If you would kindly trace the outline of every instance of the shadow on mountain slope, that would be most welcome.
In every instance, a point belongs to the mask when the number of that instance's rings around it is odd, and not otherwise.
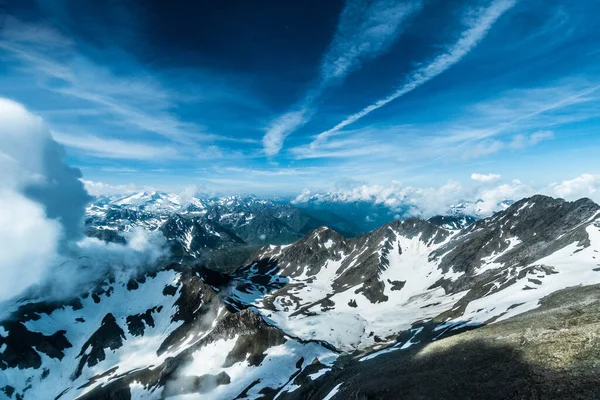
[[[438,351],[428,351],[424,348],[406,353],[389,353],[376,358],[344,369],[333,376],[323,385],[316,387],[311,391],[298,390],[283,398],[323,399],[340,383],[339,394],[333,398],[362,400],[373,399],[561,399],[597,399],[600,392],[599,369],[580,370],[575,374],[570,370],[554,370],[528,360],[522,351],[512,346],[494,343],[483,340],[474,340],[463,344]]]
[[[333,399],[484,399],[598,399],[600,395],[600,334],[600,285],[569,288],[555,293],[542,300],[539,308],[507,320],[422,345],[414,345],[406,351],[384,352],[376,358],[347,360],[336,365],[331,372],[313,381],[307,375],[299,376],[294,383],[302,387],[279,398],[286,399],[322,399],[338,386],[338,391]]]

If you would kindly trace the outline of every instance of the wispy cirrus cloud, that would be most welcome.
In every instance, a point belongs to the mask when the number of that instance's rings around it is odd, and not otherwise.
[[[80,134],[74,135],[53,131],[52,136],[58,142],[69,148],[77,149],[85,153],[99,158],[114,159],[147,160],[157,160],[155,159],[168,160],[182,158],[183,156],[174,148],[160,144],[152,145],[135,141],[126,141],[118,139],[110,139],[88,134]]]
[[[402,23],[412,14],[421,8],[421,1],[415,0],[407,2],[400,2],[392,0],[379,0],[368,2],[357,0],[349,0],[346,5],[340,17],[334,37],[321,63],[319,78],[315,87],[311,89],[293,110],[289,111],[275,119],[268,127],[263,139],[263,145],[265,153],[270,156],[278,154],[283,145],[285,138],[308,121],[314,112],[314,103],[324,90],[341,82],[349,73],[358,68],[365,62],[375,58],[387,50],[402,30]]]
[[[295,147],[290,150],[293,155],[298,159],[340,158],[346,158],[364,156],[370,157],[374,156],[389,155],[393,150],[389,143],[384,143],[380,141],[372,140],[359,131],[351,137],[340,140],[325,143],[317,148],[306,145]]]
[[[510,143],[510,147],[517,149],[523,148],[529,146],[533,146],[543,141],[553,139],[555,136],[553,131],[547,130],[541,130],[528,135],[522,134],[515,135]]]
[[[554,139],[555,135],[553,131],[546,130],[544,131],[537,131],[530,134],[517,134],[511,137],[507,140],[501,140],[489,138],[474,142],[468,141],[462,143],[463,147],[460,156],[466,160],[479,158],[497,153],[503,150],[510,150],[514,151],[521,150],[538,145],[542,142]]]
[[[92,132],[80,136],[68,135],[62,132],[58,134],[65,145],[96,157],[147,160],[157,157],[161,160],[178,159],[185,155],[190,159],[197,155],[203,160],[214,154],[222,155],[227,151],[213,143],[259,143],[256,139],[232,137],[208,132],[207,128],[197,122],[184,119],[174,111],[185,99],[175,90],[162,82],[160,78],[117,51],[112,62],[127,72],[118,74],[111,69],[112,64],[100,65],[83,54],[88,45],[76,42],[44,22],[26,23],[8,15],[0,28],[0,53],[19,76],[26,77],[44,92],[54,94],[56,101],[38,112],[48,119],[51,126],[53,121],[61,121],[55,125],[62,130],[65,124],[76,127],[85,121],[85,130]],[[136,141],[113,139],[115,132],[123,133]]]
[[[361,63],[374,58],[388,49],[401,31],[403,22],[413,13],[419,10],[423,6],[420,1],[401,2],[393,0],[381,0],[369,2],[351,0],[347,3],[342,13],[333,39],[323,59],[321,66],[321,84],[326,86],[344,78],[354,69],[360,67]]]
[[[315,147],[340,130],[347,126],[352,124],[376,110],[414,90],[439,75],[458,62],[480,43],[489,31],[495,22],[507,11],[515,5],[516,0],[495,0],[487,7],[469,10],[464,17],[464,23],[467,29],[462,32],[458,40],[447,48],[430,62],[411,73],[403,84],[391,94],[356,113],[351,115],[332,128],[319,134],[311,146]]]
[[[316,171],[323,172],[323,168],[313,168],[307,167],[299,169],[300,168],[283,168],[261,169],[252,168],[230,167],[226,167],[221,169],[220,168],[220,172],[228,173],[241,174],[263,177],[273,177],[294,176],[309,175],[315,173]]]
[[[300,109],[288,112],[282,115],[272,122],[263,138],[263,145],[265,153],[269,156],[272,156],[278,154],[282,147],[285,139],[290,133],[302,125],[306,122],[306,117],[309,112],[307,105],[303,105]]]
[[[560,137],[564,127],[574,123],[581,123],[598,117],[597,110],[600,100],[598,94],[600,87],[580,77],[560,80],[544,86],[506,90],[488,99],[470,104],[457,104],[455,108],[445,109],[445,116],[433,121],[414,124],[403,123],[402,117],[394,124],[380,124],[357,129],[347,129],[337,135],[335,140],[324,141],[316,146],[308,144],[295,147],[291,151],[297,159],[328,158],[332,156],[366,154],[372,149],[378,160],[393,160],[395,165],[412,165],[420,167],[442,163],[460,163],[497,154],[503,151],[520,152]]]

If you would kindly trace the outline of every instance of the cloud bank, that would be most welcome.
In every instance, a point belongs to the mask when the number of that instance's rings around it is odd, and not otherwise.
[[[14,297],[31,285],[40,284],[50,291],[59,283],[61,295],[68,295],[67,285],[76,289],[78,284],[99,278],[115,265],[125,269],[157,261],[164,252],[160,238],[151,237],[144,233],[132,234],[127,245],[112,245],[83,237],[83,224],[86,204],[92,199],[84,188],[79,170],[66,164],[64,150],[53,138],[41,119],[27,111],[22,105],[0,97],[0,210],[0,270],[3,274],[0,285],[0,301]]]
[[[553,190],[558,196],[570,199],[585,197],[588,197],[600,203],[600,174],[583,174],[575,179],[564,181],[560,183],[551,185]]]
[[[600,204],[600,175],[584,174],[576,178],[542,187],[533,187],[517,179],[507,182],[501,182],[499,175],[472,174],[473,179],[478,183],[473,185],[465,185],[456,181],[450,181],[441,186],[424,188],[409,186],[396,181],[388,186],[363,184],[352,187],[340,188],[326,193],[304,190],[293,202],[300,205],[311,202],[338,202],[342,203],[363,202],[386,206],[391,211],[407,215],[427,218],[436,215],[448,215],[458,211],[462,213],[484,217],[505,209],[510,202],[537,194],[542,194],[574,201],[586,196]]]

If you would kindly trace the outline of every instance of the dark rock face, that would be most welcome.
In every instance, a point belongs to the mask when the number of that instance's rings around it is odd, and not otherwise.
[[[584,223],[597,215],[600,207],[587,198],[574,202],[567,202],[561,199],[555,199],[545,196],[537,195],[517,202],[504,211],[498,213],[491,217],[478,221],[463,230],[448,243],[432,253],[431,258],[442,258],[439,267],[444,271],[465,272],[465,275],[451,284],[447,282],[441,284],[449,292],[459,291],[474,285],[478,278],[473,276],[474,271],[482,265],[482,260],[494,253],[505,252],[499,260],[506,267],[514,267],[528,265],[574,242],[578,242],[581,246],[589,246],[589,240]],[[513,248],[509,249],[511,239],[519,242]]]
[[[177,253],[185,254],[186,251],[192,254],[203,251],[207,248],[212,249],[234,244],[246,244],[243,240],[230,230],[213,221],[204,217],[186,217],[175,214],[168,219],[161,227],[160,229],[166,238],[173,243],[174,247],[173,251]],[[185,246],[179,250],[178,246]]]
[[[271,347],[281,345],[288,340],[282,332],[277,328],[267,325],[261,317],[249,310],[232,313],[227,312],[223,317],[218,319],[216,324],[209,334],[202,339],[159,366],[136,371],[122,376],[94,389],[80,398],[85,399],[96,399],[100,398],[115,399],[130,399],[129,385],[133,382],[139,382],[148,387],[164,387],[162,398],[181,394],[194,393],[207,393],[217,386],[230,384],[230,377],[224,372],[217,375],[205,375],[197,376],[183,375],[182,371],[192,360],[192,354],[206,345],[220,339],[232,339],[239,336],[232,350],[227,355],[224,367],[246,360],[250,365],[257,366],[261,364],[265,357],[264,352]]]
[[[259,330],[258,334],[254,335],[246,335],[238,339],[232,351],[228,354],[223,367],[228,367],[238,362],[245,360],[252,366],[256,366],[260,365],[266,356],[265,351],[271,347],[283,344],[286,340],[280,331],[273,329],[268,329],[264,328]]]
[[[224,221],[231,229],[238,233],[245,242],[255,245],[262,245],[266,243],[280,244],[292,242],[300,238],[302,234],[268,212],[262,210],[258,210],[253,213],[251,218],[240,219],[236,220]]]
[[[146,310],[145,313],[127,316],[126,320],[129,332],[134,336],[143,336],[144,334],[145,326],[155,327],[152,315],[155,312],[160,312],[163,306],[159,306]]]
[[[14,395],[15,388],[9,385],[6,385],[1,388],[0,389],[9,399],[12,398],[13,393]]]
[[[417,219],[392,222],[368,234],[350,238],[346,238],[333,230],[323,227],[313,231],[289,247],[262,250],[252,257],[254,265],[267,260],[271,271],[285,277],[314,276],[331,261],[342,261],[336,273],[336,277],[332,284],[334,291],[338,292],[355,287],[355,293],[365,296],[372,303],[384,302],[388,299],[384,292],[386,283],[381,278],[381,273],[389,267],[389,256],[394,244],[400,235],[409,238],[419,237],[421,241],[429,245],[441,243],[450,236],[450,232],[425,221]],[[263,278],[261,284],[254,276],[251,281],[262,286],[271,280]],[[389,282],[398,291],[402,284]],[[274,288],[270,287],[267,291],[271,292]]]
[[[172,322],[182,321],[183,323],[171,333],[161,345],[157,352],[160,355],[174,346],[180,343],[190,331],[202,332],[208,330],[217,316],[219,308],[223,306],[218,296],[210,286],[205,283],[198,275],[189,270],[184,270],[181,276],[179,283],[181,290],[178,298],[175,304],[177,311],[172,318]]]
[[[109,312],[103,319],[101,325],[98,329],[83,346],[79,354],[80,360],[79,364],[74,374],[75,378],[80,375],[84,365],[93,366],[106,358],[105,349],[115,350],[123,346],[123,340],[125,339],[124,332],[117,323],[114,316]]]
[[[230,203],[215,205],[209,208],[206,214],[207,218],[217,221],[224,226],[235,232],[248,243],[256,245],[273,244],[286,244],[301,238],[305,234],[323,225],[329,225],[328,222],[338,222],[331,226],[337,226],[343,219],[337,216],[332,216],[328,219],[321,219],[319,215],[315,215],[288,203],[250,198],[233,199]],[[348,224],[350,234],[358,232],[355,227]],[[343,232],[347,231],[342,227]]]
[[[438,215],[428,219],[428,223],[429,222],[439,227],[450,230],[458,230],[463,229],[477,221],[477,218],[467,215]]]
[[[563,200],[537,195],[517,202],[504,211],[498,213],[491,217],[478,221],[464,230],[451,242],[437,251],[437,255],[450,250],[444,257],[440,266],[444,270],[451,268],[457,271],[471,272],[480,265],[481,259],[495,252],[500,252],[507,249],[509,245],[508,239],[512,237],[517,238],[522,242],[510,253],[505,255],[504,259],[514,264],[524,264],[532,262],[559,249],[562,244],[571,244],[575,238],[584,244],[587,237],[584,229],[572,232],[575,228],[591,218],[600,210],[600,206],[587,199],[583,199],[570,203]],[[570,235],[561,241],[556,240],[566,233]]]
[[[65,336],[66,331],[61,330],[49,336],[36,332],[30,332],[21,322],[4,322],[0,325],[9,333],[6,337],[0,336],[0,348],[6,346],[3,352],[0,352],[0,369],[5,370],[8,368],[41,368],[41,358],[39,353],[43,353],[52,358],[61,360],[64,356],[64,350],[72,346]]]
[[[388,284],[389,283],[392,285],[391,288],[392,291],[397,291],[402,289],[406,283],[406,281],[392,281],[388,280]]]

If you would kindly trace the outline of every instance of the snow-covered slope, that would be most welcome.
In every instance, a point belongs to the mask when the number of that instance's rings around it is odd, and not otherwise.
[[[419,219],[391,222],[366,235],[347,238],[329,228],[319,227],[291,245],[266,246],[230,276],[197,266],[149,266],[149,271],[107,276],[105,280],[69,299],[28,298],[13,305],[0,324],[0,398],[119,399],[184,399],[283,398],[294,395],[301,385],[324,379],[351,354],[359,363],[479,326],[497,323],[538,307],[542,299],[562,288],[600,283],[600,207],[586,198],[573,203],[541,196],[521,200],[501,212],[456,231]],[[194,242],[194,231],[203,232],[205,240],[237,241],[241,238],[198,217],[170,217],[164,229],[179,232],[174,236],[192,239],[180,245],[193,249],[205,242]]]
[[[232,313],[205,280],[226,284],[227,278],[203,269],[195,270],[175,265],[156,272],[130,279],[111,278],[76,298],[65,301],[24,302],[10,317],[0,323],[0,398],[52,399],[95,398],[127,399],[160,398],[210,391],[210,399],[231,399],[243,392],[252,399],[265,390],[282,391],[290,379],[316,360],[324,366],[332,364],[337,354],[317,343],[302,343],[269,326],[256,314],[249,311]]]
[[[556,290],[575,285],[600,283],[600,207],[589,200],[571,203],[540,196],[518,202],[506,210],[457,232],[443,229],[423,220],[409,220],[388,224],[370,234],[353,239],[347,239],[326,228],[316,230],[291,246],[271,247],[260,252],[250,266],[238,272],[239,286],[231,295],[231,301],[241,307],[250,306],[287,333],[303,339],[323,340],[342,350],[364,349],[395,340],[398,334],[424,321],[433,320],[439,323],[436,329],[443,330],[498,321],[534,308],[540,299]]]

